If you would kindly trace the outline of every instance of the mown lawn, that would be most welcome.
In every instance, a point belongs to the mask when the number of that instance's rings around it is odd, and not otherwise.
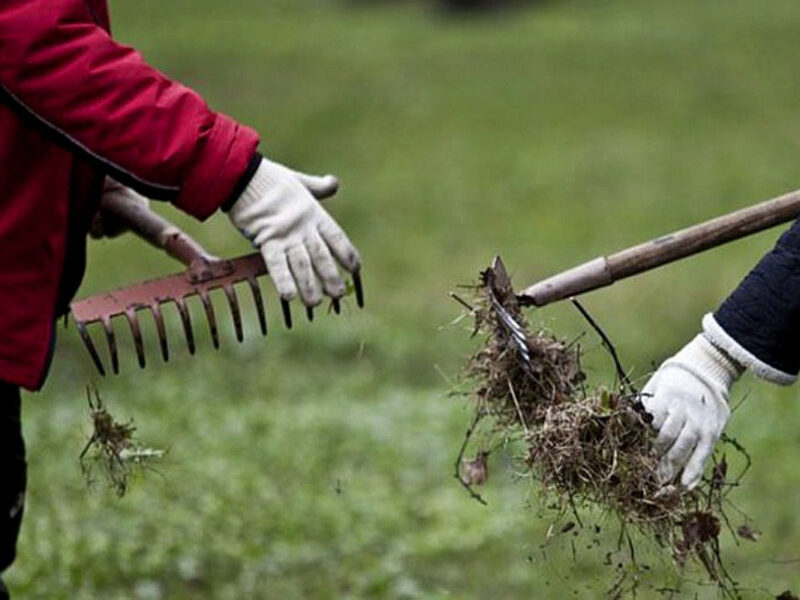
[[[212,598],[598,598],[612,584],[613,571],[602,565],[605,548],[589,550],[579,536],[575,558],[567,538],[542,546],[549,521],[529,483],[513,480],[511,457],[493,457],[487,509],[470,500],[452,478],[452,463],[470,415],[465,401],[447,396],[464,358],[473,347],[466,324],[448,325],[460,312],[446,292],[471,280],[500,251],[521,286],[582,260],[799,187],[800,125],[796,64],[800,51],[800,5],[792,0],[550,1],[479,19],[451,18],[413,2],[115,0],[112,4],[117,37],[138,47],[155,64],[201,91],[210,103],[262,131],[264,152],[301,168],[339,173],[344,189],[330,206],[364,254],[368,307],[282,331],[274,304],[268,340],[249,336],[240,347],[227,330],[218,356],[202,334],[197,358],[188,358],[173,330],[174,363],[160,366],[151,347],[151,367],[139,373],[128,350],[122,376],[97,381],[101,393],[117,416],[134,418],[142,440],[170,450],[159,470],[138,481],[122,501],[101,487],[87,491],[76,459],[89,432],[84,388],[95,376],[72,328],[62,330],[53,373],[43,393],[25,397],[25,427],[29,447],[30,492],[18,563],[6,576],[17,598],[157,599]],[[732,571],[755,599],[800,586],[800,489],[798,392],[746,379],[735,388],[735,399],[748,395],[728,430],[749,448],[755,465],[733,499],[764,533],[761,542],[736,547],[725,538]],[[613,337],[625,363],[640,377],[695,334],[702,314],[715,307],[777,237],[775,230],[593,294],[585,303]],[[164,272],[173,266],[134,239],[93,244],[85,293]],[[218,253],[231,255],[248,249],[220,215],[201,227],[164,208]],[[569,307],[554,306],[534,316],[566,337],[587,329]],[[646,555],[652,569],[641,585],[641,597],[660,597],[653,588],[673,583],[672,567]],[[588,356],[594,377],[606,377],[611,370],[601,350]],[[714,589],[687,587],[686,597],[715,597]]]

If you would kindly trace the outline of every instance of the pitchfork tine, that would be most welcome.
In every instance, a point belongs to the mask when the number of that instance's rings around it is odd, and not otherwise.
[[[133,308],[129,308],[124,313],[130,327],[133,338],[138,361],[140,368],[144,368],[146,363],[145,361],[144,346],[139,323],[138,318]]]
[[[262,335],[267,336],[267,327],[266,316],[262,296],[257,281],[252,277],[248,277],[247,280],[252,293],[258,317]]]
[[[213,345],[215,349],[219,349],[219,338],[213,305],[206,291],[201,289],[198,293],[202,302],[209,325]]]
[[[169,352],[165,326],[162,314],[161,313],[159,305],[156,303],[152,303],[150,307],[152,313],[155,321],[162,355],[164,362],[169,362]]]
[[[195,346],[191,320],[184,298],[179,298],[174,300],[180,314],[180,315],[186,338],[189,351],[192,356],[195,352]]]
[[[360,271],[357,271],[352,274],[353,284],[355,291],[357,304],[359,308],[364,308],[364,299],[363,288],[360,273]]]
[[[76,320],[76,325],[78,332],[88,351],[93,361],[101,376],[105,376],[106,373],[99,356],[84,323]]]
[[[118,355],[115,337],[111,321],[109,317],[103,317],[101,320],[109,349],[112,366],[112,371],[115,375],[119,373],[119,364]]]
[[[283,313],[285,324],[288,330],[292,328],[292,323],[291,310],[289,302],[285,299],[281,299],[281,305]]]
[[[230,308],[234,324],[237,341],[241,343],[243,340],[243,334],[240,309],[239,308],[238,300],[233,286],[229,283],[228,283],[223,286],[223,290],[227,298]]]

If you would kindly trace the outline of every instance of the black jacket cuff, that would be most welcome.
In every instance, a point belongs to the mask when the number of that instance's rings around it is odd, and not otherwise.
[[[731,338],[764,363],[784,373],[795,375],[800,371],[800,220],[782,235],[773,249],[767,253],[714,314],[714,319]]]
[[[256,172],[263,158],[263,157],[259,152],[255,152],[249,162],[246,170],[240,179],[229,198],[220,207],[223,212],[228,212],[241,195],[252,179]]]

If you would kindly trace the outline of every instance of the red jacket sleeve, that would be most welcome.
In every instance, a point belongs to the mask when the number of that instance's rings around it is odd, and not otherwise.
[[[169,79],[146,63],[136,51],[113,41],[84,0],[3,0],[0,4],[0,92],[2,98],[43,125],[74,149],[80,150],[102,164],[115,178],[152,198],[167,199],[197,218],[205,219],[229,198],[245,172],[258,144],[258,134],[222,114],[211,111],[197,93]]]

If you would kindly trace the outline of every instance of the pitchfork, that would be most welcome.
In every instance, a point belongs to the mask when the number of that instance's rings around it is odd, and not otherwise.
[[[522,306],[542,307],[551,303],[610,285],[617,281],[784,223],[800,216],[800,189],[784,195],[672,233],[610,255],[597,258],[533,284],[516,296],[516,300]],[[503,306],[502,300],[513,291],[502,261],[497,256],[490,269],[489,288],[492,305],[511,336],[524,362],[530,367],[529,350],[523,328]]]
[[[195,354],[195,340],[187,302],[190,297],[199,297],[209,326],[213,347],[219,349],[219,337],[215,312],[210,295],[211,291],[221,289],[229,305],[237,341],[244,341],[240,307],[234,285],[243,282],[247,283],[252,295],[262,335],[267,336],[267,321],[265,308],[257,277],[268,272],[260,252],[228,260],[219,258],[209,253],[185,232],[145,207],[132,204],[118,198],[112,197],[103,199],[103,210],[122,220],[137,235],[185,265],[187,269],[182,272],[98,294],[73,302],[70,307],[79,334],[100,374],[105,375],[106,371],[86,326],[96,322],[102,325],[108,347],[113,374],[120,372],[116,337],[112,324],[113,317],[124,316],[131,330],[139,366],[144,369],[146,362],[138,311],[149,310],[156,326],[162,357],[165,362],[169,360],[169,349],[165,324],[161,308],[165,303],[174,303],[178,311],[190,354]],[[363,291],[360,275],[357,271],[353,276],[353,286],[358,306],[363,307]],[[286,328],[293,327],[289,301],[280,299]],[[338,314],[340,310],[339,299],[332,299],[332,309]],[[307,308],[307,318],[313,321],[313,309]]]

